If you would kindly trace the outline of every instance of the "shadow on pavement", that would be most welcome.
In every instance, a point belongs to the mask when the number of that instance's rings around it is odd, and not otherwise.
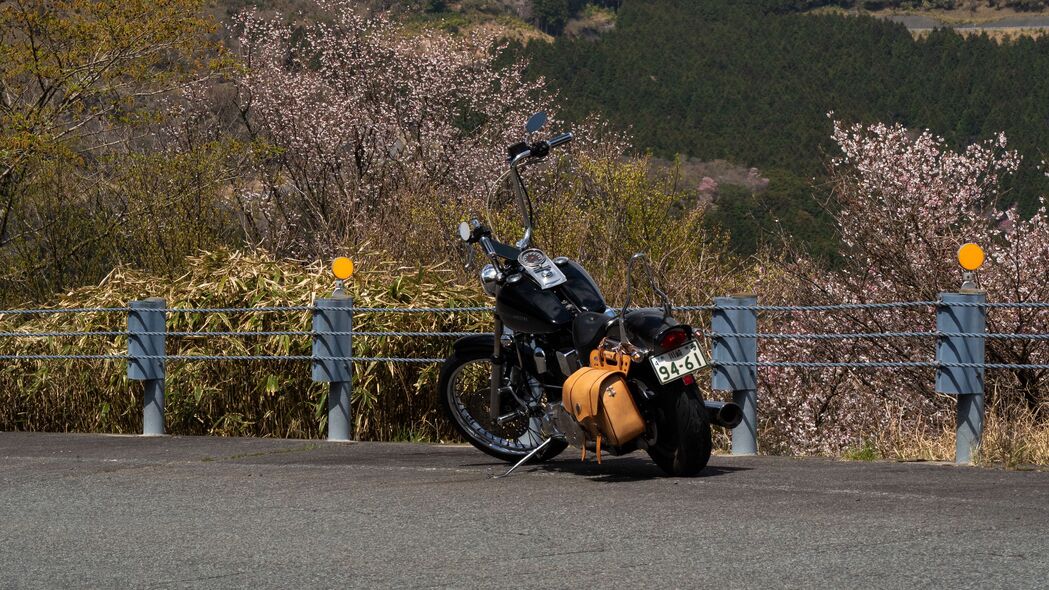
[[[610,483],[641,481],[672,477],[667,475],[654,463],[646,457],[620,457],[611,459],[605,459],[600,465],[594,460],[587,461],[573,460],[554,460],[538,465],[525,465],[511,476],[545,472],[576,475],[594,481]],[[696,477],[700,479],[725,475],[740,471],[747,471],[751,468],[709,465]],[[505,471],[510,466],[493,468],[493,473]]]

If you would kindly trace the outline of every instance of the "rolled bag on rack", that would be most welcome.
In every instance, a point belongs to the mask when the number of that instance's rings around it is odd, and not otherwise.
[[[598,458],[600,462],[600,446],[602,438],[614,446],[619,446],[629,442],[645,431],[645,424],[627,384],[626,377],[630,363],[630,356],[617,351],[609,351],[600,347],[591,353],[590,366],[581,368],[568,377],[563,387],[562,402],[566,410],[598,444]]]

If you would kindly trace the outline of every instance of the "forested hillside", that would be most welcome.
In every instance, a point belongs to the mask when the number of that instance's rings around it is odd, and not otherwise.
[[[831,123],[828,114],[845,121],[894,121],[914,129],[929,128],[957,147],[1004,131],[1025,159],[1020,171],[1009,182],[1006,195],[1030,213],[1049,183],[1038,166],[1049,146],[1049,38],[998,44],[980,36],[966,39],[946,29],[916,41],[903,26],[869,17],[799,14],[790,11],[816,3],[781,0],[636,0],[622,3],[614,30],[595,41],[561,38],[552,43],[530,43],[531,74],[546,76],[560,92],[567,115],[580,119],[594,111],[633,131],[638,144],[665,158],[680,154],[707,160],[725,158],[745,166],[757,166],[773,178],[767,195],[728,190],[734,201],[721,203],[720,214],[729,229],[751,241],[755,231],[778,232],[782,223],[790,234],[808,235],[819,251],[828,246],[825,229],[820,227],[819,182],[830,148]]]

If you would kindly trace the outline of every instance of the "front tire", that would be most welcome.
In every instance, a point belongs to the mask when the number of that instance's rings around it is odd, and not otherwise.
[[[539,417],[533,416],[518,417],[503,424],[495,424],[489,414],[490,402],[491,350],[478,348],[457,351],[443,363],[438,384],[440,404],[456,430],[471,444],[487,454],[507,462],[517,462],[545,440],[539,432]],[[516,395],[523,400],[529,400],[532,396],[527,385],[521,382],[520,374],[507,364],[502,384],[512,387]],[[551,459],[568,447],[564,441],[554,440],[529,462],[536,463]]]
[[[699,393],[694,386],[686,386],[675,392],[665,391],[660,394],[663,398],[657,410],[657,443],[648,449],[648,453],[655,463],[668,475],[676,477],[692,477],[697,475],[707,466],[712,450],[712,437],[707,412]]]

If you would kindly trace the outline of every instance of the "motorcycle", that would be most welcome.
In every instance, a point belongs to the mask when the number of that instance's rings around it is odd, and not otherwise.
[[[453,352],[441,368],[438,388],[441,405],[458,432],[478,450],[514,464],[504,476],[526,462],[542,462],[557,456],[571,444],[586,453],[621,455],[643,449],[667,475],[695,476],[708,464],[712,446],[711,424],[731,429],[740,423],[743,414],[736,404],[703,400],[694,375],[709,363],[691,325],[675,321],[667,295],[657,287],[649,262],[642,254],[635,254],[628,263],[626,304],[618,311],[609,308],[597,284],[579,263],[566,257],[551,258],[533,244],[532,202],[520,172],[574,139],[570,132],[542,141],[530,141],[548,120],[544,113],[538,113],[527,121],[525,140],[508,147],[508,169],[495,183],[496,188],[508,179],[522,218],[523,237],[512,245],[497,240],[490,229],[475,218],[459,225],[459,236],[469,250],[478,245],[490,262],[480,270],[480,280],[487,294],[495,299],[494,333],[463,337],[454,343]],[[662,306],[631,309],[635,265],[642,264]],[[630,419],[625,422],[613,415],[613,408],[623,408]],[[625,433],[614,421],[630,424]]]

